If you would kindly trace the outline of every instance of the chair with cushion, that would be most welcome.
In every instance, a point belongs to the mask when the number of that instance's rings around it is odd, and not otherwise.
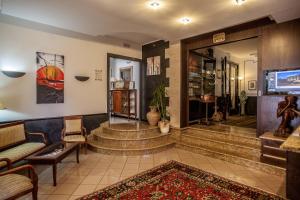
[[[28,156],[40,150],[45,147],[47,142],[45,137],[43,133],[26,133],[24,127],[24,122],[15,122],[13,123],[4,124],[0,125],[0,158],[5,158],[9,159],[13,163],[15,163],[22,160]],[[0,162],[0,168],[5,167],[7,162]],[[36,137],[40,138],[38,142],[34,142],[29,139],[37,138]]]
[[[86,154],[87,144],[86,130],[85,127],[83,125],[82,116],[66,116],[68,117],[64,117],[64,127],[62,131],[62,140],[66,143],[79,143],[84,145],[85,149],[85,152]]]
[[[0,200],[12,200],[32,192],[32,198],[33,200],[37,200],[38,186],[38,178],[32,166],[30,165],[24,165],[19,167],[13,168],[11,168],[11,161],[8,159],[4,158],[0,158],[0,162],[5,162],[8,169],[8,170],[0,173],[0,190],[1,192],[0,196]],[[29,171],[29,178],[24,175],[17,174],[19,173],[23,173]]]

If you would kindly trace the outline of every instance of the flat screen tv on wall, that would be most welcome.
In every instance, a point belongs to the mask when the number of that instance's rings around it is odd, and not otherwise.
[[[298,69],[286,70],[269,70],[264,72],[265,85],[265,89],[264,94],[267,95],[289,95],[287,94],[296,95],[300,95],[300,68],[296,68]]]

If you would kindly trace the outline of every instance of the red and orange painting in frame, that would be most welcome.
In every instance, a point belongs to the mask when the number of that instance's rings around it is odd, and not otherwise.
[[[62,55],[52,54],[40,52],[36,52],[36,57],[37,69],[36,73],[37,77],[36,76],[37,86],[37,104],[45,104],[60,103],[64,103],[64,56]]]

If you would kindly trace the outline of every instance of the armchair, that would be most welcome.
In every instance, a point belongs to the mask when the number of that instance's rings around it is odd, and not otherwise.
[[[62,140],[63,141],[66,143],[78,143],[83,144],[85,149],[85,154],[87,151],[87,133],[85,128],[83,125],[82,116],[66,116],[68,117],[64,117],[64,127],[61,134]]]
[[[32,198],[33,200],[37,200],[38,184],[38,178],[35,172],[33,167],[30,165],[24,165],[19,167],[13,168],[11,168],[11,162],[9,159],[5,158],[0,158],[1,163],[2,162],[6,162],[8,170],[0,173],[0,192],[1,190],[0,200],[12,200],[22,196],[29,193],[32,193]],[[29,178],[24,175],[16,174],[23,171],[28,169],[29,173]]]

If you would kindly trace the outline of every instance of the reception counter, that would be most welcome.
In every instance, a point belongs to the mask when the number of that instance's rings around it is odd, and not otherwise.
[[[286,195],[288,199],[295,200],[299,200],[300,198],[300,138],[298,130],[288,137],[286,141],[279,147],[283,149],[287,152],[286,183]]]

